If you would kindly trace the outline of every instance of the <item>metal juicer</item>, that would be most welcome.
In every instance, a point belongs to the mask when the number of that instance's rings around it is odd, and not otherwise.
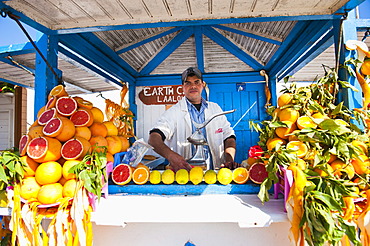
[[[206,140],[201,131],[201,129],[205,127],[210,121],[219,116],[235,112],[235,108],[233,110],[221,112],[213,115],[204,121],[204,123],[200,124],[193,121],[193,123],[196,129],[194,133],[186,139],[192,144],[195,145],[196,150],[193,156],[189,159],[187,161],[190,165],[197,166],[201,166],[206,169],[210,169],[209,164],[210,163],[206,163],[204,148],[205,145],[208,145]]]

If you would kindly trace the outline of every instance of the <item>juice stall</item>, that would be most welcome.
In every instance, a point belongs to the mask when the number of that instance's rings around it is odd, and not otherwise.
[[[17,129],[11,141],[19,150],[20,157],[5,150],[1,160],[6,167],[3,176],[14,170],[14,174],[2,179],[11,204],[0,209],[4,221],[9,221],[13,232],[11,241],[20,245],[56,244],[133,245],[286,245],[302,243],[313,245],[347,243],[368,245],[368,192],[370,164],[357,169],[357,163],[370,163],[368,155],[368,95],[366,87],[369,76],[365,66],[369,57],[369,20],[358,18],[355,10],[363,1],[188,1],[45,1],[0,1],[1,17],[13,19],[26,34],[22,25],[27,24],[40,32],[36,40],[0,48],[0,80],[18,87],[11,98],[17,106],[1,113],[7,120],[6,129]],[[209,181],[204,170],[200,181],[195,183],[190,172],[184,182],[173,172],[172,181],[164,181],[166,161],[149,147],[136,157],[139,163],[123,162],[137,142],[147,143],[149,131],[160,115],[183,98],[180,74],[188,67],[198,67],[206,84],[203,97],[220,105],[236,134],[236,162],[241,163],[248,177],[242,182],[232,178],[232,170],[227,182],[222,179],[227,175],[218,175],[214,182]],[[37,199],[20,197],[26,173],[42,187],[51,184],[63,189],[70,180],[75,180],[73,199],[66,195],[51,203],[47,191]],[[34,89],[34,121],[27,126],[19,123],[26,120],[21,109],[26,97],[22,88]],[[62,173],[55,182],[49,171],[41,171],[40,165],[51,162]],[[293,75],[288,81],[297,83],[280,92],[284,79]],[[263,167],[266,176],[259,182],[255,169]],[[99,101],[88,101],[84,95],[100,93]],[[162,176],[158,183],[148,178],[155,170]],[[18,170],[28,166],[35,166],[33,175]],[[114,90],[120,95],[118,102],[105,93]],[[114,180],[112,170],[125,176],[124,180]],[[39,154],[40,145],[46,147],[47,154]],[[147,176],[145,182],[140,183],[141,171]],[[81,152],[77,154],[70,150],[81,146]],[[102,127],[94,122],[104,125],[105,136],[101,137]],[[100,146],[105,146],[108,151],[97,152]],[[251,151],[257,144],[262,152]],[[25,166],[17,159],[27,159]],[[13,112],[12,118],[7,118],[6,113]],[[118,172],[117,166],[126,165]],[[352,68],[345,70],[339,64]]]

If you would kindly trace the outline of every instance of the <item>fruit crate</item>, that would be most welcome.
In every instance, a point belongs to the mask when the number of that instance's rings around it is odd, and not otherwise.
[[[279,198],[279,194],[282,194],[284,198],[285,203],[285,205],[290,191],[290,187],[291,187],[294,181],[292,171],[280,166],[280,170],[277,174],[279,179],[278,183],[274,184],[274,198],[277,199]],[[286,213],[286,208],[284,205],[284,210]]]

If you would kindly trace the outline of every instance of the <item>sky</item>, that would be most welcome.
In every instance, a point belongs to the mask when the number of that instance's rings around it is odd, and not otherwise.
[[[19,27],[16,22],[8,17],[4,18],[0,17],[0,27],[2,35],[0,35],[0,47],[2,46],[6,46],[12,44],[16,44],[28,42],[28,40]],[[370,19],[370,0],[366,0],[366,1],[362,3],[359,7],[359,10],[360,18],[369,19]],[[27,25],[22,23],[32,38],[35,40],[37,36],[37,31]]]

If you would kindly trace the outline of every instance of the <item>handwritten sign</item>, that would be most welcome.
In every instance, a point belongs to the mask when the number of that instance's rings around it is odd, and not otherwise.
[[[184,95],[182,87],[182,85],[167,85],[165,86],[145,86],[139,93],[139,98],[144,104],[149,105],[161,105],[176,104]]]

